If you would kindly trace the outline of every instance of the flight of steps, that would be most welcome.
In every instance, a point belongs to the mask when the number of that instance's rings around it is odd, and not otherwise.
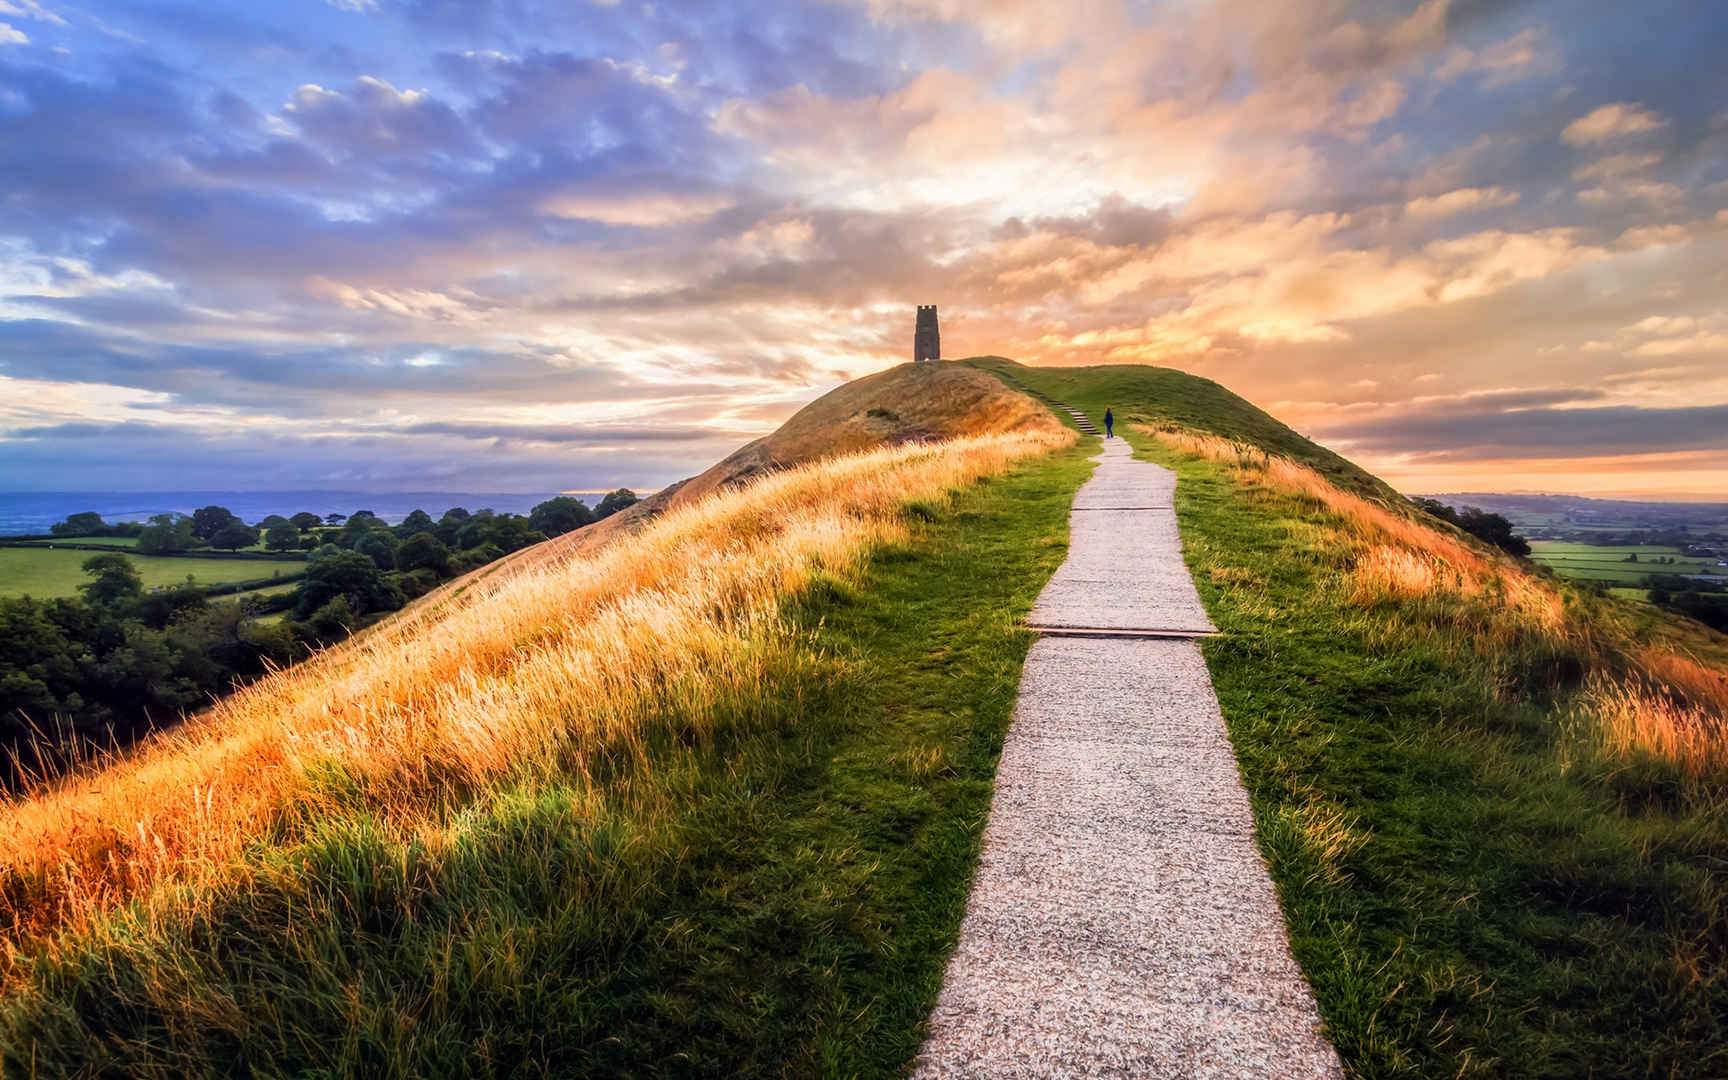
[[[1073,418],[1078,429],[1084,434],[1096,436],[1102,433],[1085,414],[1060,401],[1051,398],[1025,385],[1011,375],[1000,371],[992,371],[995,375],[1012,388],[1027,394],[1052,407],[1062,409]]]

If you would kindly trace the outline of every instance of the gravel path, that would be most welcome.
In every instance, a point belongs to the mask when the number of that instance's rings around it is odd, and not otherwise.
[[[1321,1035],[1314,999],[1290,953],[1271,881],[1254,844],[1251,812],[1198,643],[1189,635],[1212,631],[1183,563],[1170,500],[1175,476],[1155,464],[1131,462],[1125,442],[1109,440],[1100,466],[1074,503],[1070,556],[1040,596],[1032,621],[1060,632],[1042,636],[1029,653],[966,914],[914,1077],[1004,1077],[1335,1078],[1342,1075],[1336,1053]]]
[[[1069,554],[1041,594],[1028,621],[1036,629],[1059,632],[1104,631],[1189,636],[1216,632],[1201,604],[1183,559],[1173,504],[1175,474],[1151,463],[1132,461],[1128,445],[1122,439],[1110,439],[1092,478],[1080,489],[1072,509]]]

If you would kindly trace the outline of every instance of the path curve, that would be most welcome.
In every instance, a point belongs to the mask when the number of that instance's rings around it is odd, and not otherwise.
[[[1182,560],[1172,503],[1174,473],[1133,459],[1125,441],[1108,439],[1095,474],[1078,492],[1071,516],[1071,552],[1038,599],[1031,622],[1045,632],[1028,653],[1013,722],[1002,754],[978,870],[915,1077],[1004,1077],[1335,1078],[1343,1075],[1335,1051],[1322,1035],[1315,1001],[1291,955],[1271,880],[1254,844],[1249,805],[1196,636],[1213,632]]]

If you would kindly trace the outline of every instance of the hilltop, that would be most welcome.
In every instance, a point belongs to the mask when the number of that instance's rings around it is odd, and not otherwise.
[[[1420,512],[1373,476],[1209,380],[1142,366],[1051,369],[987,359],[896,369],[840,388],[625,523],[537,546],[504,574],[470,577],[423,609],[237,694],[179,732],[0,811],[0,1057],[38,1071],[173,1075],[246,1069],[428,1075],[898,1075],[915,1051],[957,929],[1029,635],[1022,619],[1066,549],[1068,507],[1093,449],[1002,377],[1100,416],[1108,404],[1137,452],[1175,469],[1185,556],[1219,636],[1205,650],[1296,952],[1347,1067],[1362,1076],[1706,1075],[1728,1071],[1728,903],[1715,868],[1728,862],[1728,638],[1559,580]]]
[[[698,475],[670,485],[615,516],[577,531],[546,551],[591,552],[664,513],[769,474],[831,456],[874,448],[1001,432],[1054,430],[1058,422],[1034,400],[979,371],[957,365],[908,363],[844,384],[803,407],[771,434],[751,442]]]

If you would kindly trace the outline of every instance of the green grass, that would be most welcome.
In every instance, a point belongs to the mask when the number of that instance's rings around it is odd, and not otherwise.
[[[704,737],[668,718],[647,770],[620,766],[598,793],[558,784],[489,790],[449,808],[448,841],[436,846],[394,840],[361,809],[311,822],[289,820],[247,856],[249,871],[198,903],[137,904],[53,955],[25,955],[0,1006],[0,1047],[8,1065],[49,1075],[78,1067],[112,1075],[714,1076],[899,1076],[916,1049],[955,937],[1030,634],[1021,619],[1066,550],[1068,504],[1090,466],[1074,449],[907,513],[914,540],[876,552],[860,580],[825,579],[803,602],[796,619],[808,639],[807,665],[754,699],[733,701]],[[326,784],[339,796],[356,782],[333,772]]]
[[[68,537],[61,540],[52,540],[30,541],[28,544],[46,546],[60,544],[73,544],[128,549],[135,548],[138,542],[138,537]]]
[[[91,579],[80,570],[85,561],[100,554],[99,552],[23,547],[0,547],[0,596],[30,595],[39,599],[76,596],[78,587]],[[139,572],[146,588],[180,584],[191,574],[202,586],[271,576],[273,570],[280,569],[286,574],[302,572],[305,564],[297,562],[276,563],[264,560],[186,559],[185,558],[128,555]]]
[[[1118,435],[1131,424],[1171,422],[1194,427],[1228,439],[1244,442],[1307,464],[1340,486],[1369,494],[1392,496],[1392,489],[1357,465],[1304,437],[1259,408],[1215,382],[1173,369],[1138,365],[1108,365],[1077,367],[1033,367],[998,357],[980,357],[959,361],[982,370],[1008,375],[1034,390],[1081,410],[1102,430],[1105,408],[1113,408]]]
[[[24,542],[22,546],[51,546],[73,544],[86,547],[98,547],[130,550],[136,548],[139,539],[135,537],[70,537],[59,540],[40,540]],[[268,550],[261,537],[257,543],[236,550],[244,552],[271,554],[279,554]],[[214,549],[200,548],[201,553],[214,553]],[[300,549],[295,548],[293,553],[298,554]]]
[[[268,586],[230,594],[224,599],[236,599],[240,600],[280,595],[292,592],[298,587],[298,582],[291,582],[287,584]]]

